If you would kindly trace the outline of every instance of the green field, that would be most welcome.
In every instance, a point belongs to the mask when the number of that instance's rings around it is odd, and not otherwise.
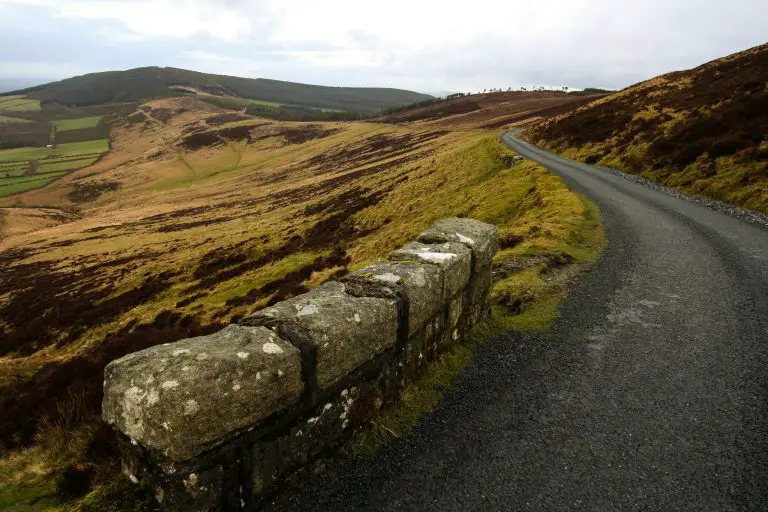
[[[0,168],[0,178],[4,178],[22,176],[25,172],[29,170],[29,166],[27,162],[23,162],[14,167],[6,167]]]
[[[40,102],[41,101],[27,98],[24,96],[7,96],[3,97],[0,97],[0,112],[23,111],[40,111]]]
[[[46,161],[40,162],[40,166],[38,172],[46,172],[44,173],[59,171],[67,171],[81,168],[90,165],[96,161],[98,157],[90,157],[87,158],[57,162],[48,162]]]
[[[5,197],[9,195],[27,191],[41,187],[53,180],[67,173],[67,171],[61,172],[49,173],[42,175],[25,176],[13,178],[0,178],[0,197]]]
[[[109,139],[99,139],[90,141],[60,144],[55,148],[36,147],[30,148],[19,148],[0,150],[0,162],[7,162],[36,160],[41,160],[50,158],[72,157],[82,155],[87,155],[97,153],[103,153],[109,150]]]
[[[36,174],[71,170],[81,168],[90,165],[96,161],[101,153],[94,153],[92,154],[84,154],[73,157],[58,158],[38,160],[39,167]],[[29,161],[19,161],[15,162],[7,162],[0,164],[0,178],[16,177],[21,176],[30,169]]]
[[[42,187],[51,181],[73,170],[82,168],[92,164],[97,160],[99,156],[109,150],[109,139],[101,139],[89,141],[61,144],[54,148],[45,148],[37,147],[0,150],[0,198]],[[34,174],[24,175],[30,171],[30,163],[33,159],[38,161],[38,166]]]
[[[97,127],[103,116],[91,116],[93,117],[88,117],[69,119],[57,120],[51,121],[56,127],[57,131],[66,131]]]
[[[243,98],[229,97],[225,97],[210,95],[201,95],[200,99],[211,104],[225,108],[234,109],[239,109],[251,106],[258,106],[274,108],[278,108],[282,106],[280,103]]]
[[[0,115],[0,124],[7,123],[27,123],[31,122],[30,120],[13,117],[4,116]]]

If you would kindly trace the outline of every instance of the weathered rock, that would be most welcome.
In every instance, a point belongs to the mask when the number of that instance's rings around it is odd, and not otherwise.
[[[162,510],[172,509],[193,512],[207,512],[213,510],[222,509],[221,505],[229,501],[227,509],[237,509],[237,502],[239,497],[234,489],[228,489],[236,477],[236,469],[232,467],[227,468],[218,465],[206,470],[171,476],[163,475],[155,487],[155,497]]]
[[[354,297],[346,293],[344,283],[330,282],[313,289],[309,292],[264,309],[239,321],[244,325],[259,325],[268,327],[301,349],[306,361],[316,361],[314,370],[319,388],[324,389],[337,382],[359,366],[396,343],[398,326],[397,300],[392,299],[365,297]]]
[[[378,372],[354,386],[349,386],[327,401],[319,404],[310,416],[302,418],[283,435],[262,441],[253,447],[252,456],[253,466],[251,472],[251,480],[254,493],[262,495],[274,487],[287,474],[315,459],[322,453],[342,444],[350,437],[353,432],[368,425],[382,406],[398,397],[401,388],[396,381],[400,380],[398,360],[393,359],[384,363]]]
[[[408,334],[412,335],[440,310],[442,302],[441,298],[443,278],[440,267],[430,264],[384,262],[370,265],[343,278],[342,282],[346,283],[348,293],[357,296],[365,296],[395,298],[404,295],[408,300]]]
[[[471,273],[471,251],[461,243],[454,242],[434,244],[428,244],[413,242],[391,253],[389,259],[395,261],[411,261],[436,265],[443,271],[443,292],[440,302],[445,302],[456,295],[469,281]]]
[[[489,291],[492,283],[492,268],[490,265],[480,269],[474,273],[469,285],[465,291],[466,294],[464,307],[465,311],[469,318],[470,323],[474,324],[483,316],[490,313],[491,308]]]
[[[298,402],[304,389],[299,351],[267,328],[230,325],[217,333],[154,347],[128,355],[111,363],[105,368],[104,395],[102,413],[104,421],[115,426],[134,441],[157,450],[174,460],[186,460],[224,441],[240,430],[249,427]]]
[[[406,367],[406,374],[409,379],[416,379],[426,368],[428,363],[434,361],[438,358],[439,352],[440,341],[443,337],[446,326],[446,320],[444,311],[439,312],[441,313],[432,318],[420,329],[415,333],[409,337],[406,344],[404,356],[404,363]]]
[[[473,251],[475,266],[474,270],[490,265],[493,257],[498,250],[500,234],[496,226],[484,223],[473,219],[463,218],[450,218],[437,221],[434,225],[419,235],[416,241],[429,244],[455,242],[461,243]]]
[[[461,315],[465,308],[465,301],[464,294],[457,294],[449,303],[448,308],[447,327],[451,328],[455,327],[458,323]]]

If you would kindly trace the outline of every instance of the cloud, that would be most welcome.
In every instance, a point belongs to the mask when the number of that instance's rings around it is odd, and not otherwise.
[[[684,68],[764,42],[768,5],[762,0],[732,0],[726,3],[712,0],[625,0],[538,0],[534,3],[510,0],[439,1],[431,0],[390,0],[384,4],[352,0],[130,0],[0,0],[0,61],[33,61],[57,74],[69,69],[97,69],[151,65],[174,65],[206,71],[337,85],[376,85],[431,90],[467,90],[535,84],[620,87],[667,71]],[[63,48],[46,48],[54,33]],[[0,77],[20,74],[2,66]]]
[[[26,80],[26,79],[39,80],[45,82],[53,80],[57,77],[66,76],[74,76],[79,75],[93,71],[87,67],[83,67],[76,64],[55,62],[35,61],[0,60],[0,69],[5,70],[2,75],[2,79]]]

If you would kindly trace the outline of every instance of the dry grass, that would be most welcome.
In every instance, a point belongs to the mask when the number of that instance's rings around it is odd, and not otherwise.
[[[768,213],[768,85],[768,45],[763,45],[706,64],[688,71],[672,73],[638,84],[579,109],[529,129],[526,135],[531,141],[559,152],[570,158],[619,169],[684,191]]]
[[[12,447],[1,464],[13,464],[24,483],[61,477],[63,467],[94,468],[96,488],[78,507],[86,510],[127,490],[109,485],[106,475],[116,467],[98,451],[108,451],[93,420],[99,411],[101,369],[109,360],[136,349],[202,332],[382,257],[443,216],[468,216],[500,225],[507,242],[496,263],[507,268],[492,291],[499,304],[496,317],[501,326],[543,327],[551,320],[564,289],[563,269],[585,264],[595,259],[603,238],[596,212],[545,170],[529,161],[508,168],[509,150],[498,141],[497,134],[480,130],[443,130],[364,123],[279,123],[258,119],[216,124],[220,111],[183,99],[152,102],[136,123],[115,130],[112,151],[96,165],[70,174],[50,186],[7,200],[0,254],[5,266],[0,275],[0,324],[8,341],[0,361],[0,408],[17,423],[5,421],[4,442]],[[471,357],[471,343],[444,368],[434,369],[440,379],[447,379]],[[189,148],[192,133],[218,132],[215,146]],[[48,483],[16,501],[33,501],[51,491]],[[4,493],[17,496],[21,483],[8,481]],[[418,415],[434,398],[416,399]]]

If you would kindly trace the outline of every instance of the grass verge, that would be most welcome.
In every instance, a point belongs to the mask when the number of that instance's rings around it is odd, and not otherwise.
[[[453,378],[464,370],[480,345],[507,330],[514,329],[547,330],[555,318],[569,282],[597,260],[604,244],[604,234],[597,207],[570,190],[556,177],[534,162],[526,161],[514,167],[520,185],[530,180],[528,192],[516,209],[517,214],[502,227],[502,250],[494,257],[495,281],[491,290],[493,313],[491,317],[476,325],[463,343],[456,345],[428,368],[425,374],[407,387],[399,401],[382,409],[367,431],[362,432],[356,441],[356,450],[370,453],[391,440],[402,437],[416,425],[422,416],[433,409],[449,387]]]

